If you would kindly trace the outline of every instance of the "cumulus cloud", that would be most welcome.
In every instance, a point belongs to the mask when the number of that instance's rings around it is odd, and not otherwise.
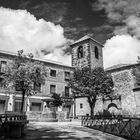
[[[50,53],[44,57],[46,59],[56,61],[62,62],[62,63],[67,65],[71,65],[71,55],[65,54],[64,53],[62,50],[63,49],[55,49],[54,52]]]
[[[65,61],[65,56],[68,57],[62,53],[65,48],[61,49],[61,46],[63,46],[66,44],[67,40],[64,36],[64,32],[63,28],[59,25],[55,25],[54,23],[50,22],[46,22],[45,20],[41,19],[37,20],[34,16],[25,10],[13,10],[1,7],[0,10],[0,49],[13,52],[17,52],[17,51],[22,49],[26,52],[31,52],[35,55],[38,54],[38,56],[47,58],[47,56],[44,56],[42,52],[50,52],[52,57],[51,57],[52,59],[54,55],[57,58],[61,57],[62,61],[64,59]],[[57,51],[59,47],[59,51],[57,53]]]
[[[103,51],[104,61],[104,67],[106,68],[114,65],[121,64],[132,64],[137,62],[137,56],[139,56],[140,54],[140,41],[135,37],[133,37],[129,35],[118,35],[111,38],[112,39],[107,40],[104,46],[105,46]]]
[[[115,24],[114,33],[116,35],[126,34],[134,35],[139,38],[140,36],[140,31],[139,33],[140,27],[140,17],[138,16],[140,12],[140,4],[139,0],[111,0],[113,1],[107,0],[99,0],[95,3],[93,3],[92,7],[93,10],[98,11],[104,9],[106,13],[110,23],[111,23]]]
[[[107,15],[110,25],[113,25],[114,28],[113,33],[114,36],[110,39],[106,41],[104,51],[104,61],[105,67],[107,67],[118,64],[127,64],[136,63],[137,61],[137,56],[139,56],[140,54],[140,43],[139,38],[140,40],[140,19],[139,15],[140,11],[140,4],[139,0],[111,0],[113,1],[107,0],[99,0],[95,3],[93,3],[92,8],[95,11],[99,11],[104,9]]]
[[[106,12],[109,19],[111,19],[113,21],[115,20],[117,22],[122,22],[122,20],[127,18],[132,15],[136,15],[140,10],[140,5],[139,0],[110,0],[112,1],[108,0],[99,0],[95,3],[93,3],[92,8],[93,6],[93,10],[100,10],[105,9]]]

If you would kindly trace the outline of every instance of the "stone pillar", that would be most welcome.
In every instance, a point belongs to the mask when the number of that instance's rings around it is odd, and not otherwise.
[[[72,112],[73,116],[73,120],[76,116],[76,104],[75,106],[76,102],[75,104],[76,101],[74,97],[74,102],[72,106],[73,106],[73,114]]]
[[[47,103],[45,102],[43,102],[43,111],[44,111],[48,110]]]
[[[29,98],[27,98],[26,103],[26,110],[27,112],[30,111],[30,103]]]
[[[7,111],[12,111],[13,109],[13,105],[14,103],[13,98],[13,94],[10,94],[9,96],[9,100],[7,106]]]

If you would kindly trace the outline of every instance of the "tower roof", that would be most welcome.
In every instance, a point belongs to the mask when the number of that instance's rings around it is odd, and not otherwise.
[[[76,41],[72,44],[70,45],[72,46],[81,42],[89,39],[95,42],[103,47],[104,47],[102,44],[94,39],[89,35],[85,35],[85,36]]]

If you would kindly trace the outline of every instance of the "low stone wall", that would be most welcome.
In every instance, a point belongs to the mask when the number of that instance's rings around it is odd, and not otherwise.
[[[29,121],[48,121],[46,122],[50,121],[53,122],[67,120],[68,119],[68,115],[67,111],[55,111],[57,112],[51,111],[29,111],[27,112],[26,113],[27,117]]]
[[[58,120],[59,121],[63,121],[69,119],[68,112],[66,111],[57,111],[56,114],[57,112],[57,116],[56,116]]]

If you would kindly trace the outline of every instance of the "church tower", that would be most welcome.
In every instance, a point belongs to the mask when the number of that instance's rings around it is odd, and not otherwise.
[[[103,58],[102,51],[103,45],[97,41],[92,38],[91,36],[87,35],[83,37],[82,38],[75,42],[71,45],[72,49],[72,66],[75,67],[81,67],[79,68],[87,67],[91,67],[89,68],[94,69],[96,67],[103,67]]]

